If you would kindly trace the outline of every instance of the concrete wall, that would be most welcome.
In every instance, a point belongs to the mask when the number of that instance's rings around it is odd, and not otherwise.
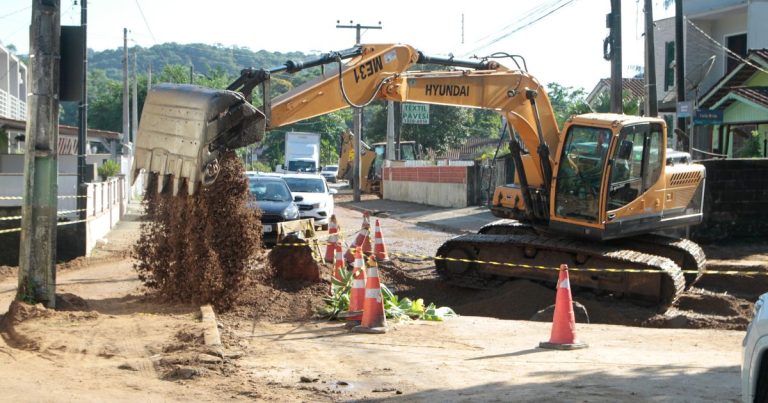
[[[768,235],[768,159],[733,159],[729,160],[711,160],[701,161],[706,167],[707,174],[704,201],[704,221],[701,225],[693,227],[691,236],[694,240],[704,242],[733,237],[764,237]]]
[[[383,189],[384,199],[400,201],[405,201],[436,206],[458,208],[470,205],[470,201],[468,197],[468,171],[473,167],[437,166],[427,167],[394,167],[384,168],[383,175]]]

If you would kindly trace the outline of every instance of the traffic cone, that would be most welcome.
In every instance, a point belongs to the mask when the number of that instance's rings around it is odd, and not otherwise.
[[[342,271],[346,270],[346,264],[344,260],[343,251],[340,242],[336,242],[335,247],[335,262],[332,277],[339,282],[343,281]],[[333,281],[330,287],[332,294],[333,292]]]
[[[387,328],[383,298],[379,281],[377,264],[374,258],[369,258],[365,291],[365,298],[363,308],[363,313],[360,325],[353,328],[354,332],[382,334],[387,332]]]
[[[353,279],[350,294],[350,301],[348,311],[341,316],[347,319],[347,326],[351,327],[359,324],[363,316],[363,310],[366,291],[365,266],[363,260],[361,251],[358,248],[355,252],[355,258],[353,266]]]
[[[386,247],[384,243],[383,236],[381,231],[381,227],[378,218],[375,222],[374,231],[374,255],[377,261],[388,261],[389,259]]]
[[[355,240],[355,245],[362,247],[362,252],[367,255],[370,255],[372,251],[370,239],[370,216],[367,211],[363,213],[363,222]]]
[[[335,252],[336,248],[335,246],[339,239],[336,219],[335,214],[330,217],[329,226],[329,237],[327,241],[325,257],[325,262],[333,263],[335,258]]]
[[[568,350],[584,348],[589,346],[576,340],[575,323],[575,319],[567,265],[564,264],[560,266],[559,279],[557,285],[556,303],[553,318],[553,324],[549,342],[541,342],[538,346],[542,348]]]
[[[344,256],[345,261],[349,264],[353,264],[355,259],[355,251],[358,249],[355,243],[351,243]]]

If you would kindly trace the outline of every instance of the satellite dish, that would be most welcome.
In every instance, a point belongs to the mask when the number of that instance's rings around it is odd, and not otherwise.
[[[688,84],[687,88],[687,92],[695,90],[698,91],[698,88],[703,80],[704,80],[711,71],[713,67],[716,60],[716,56],[712,55],[706,60],[698,65],[686,74],[685,80]]]

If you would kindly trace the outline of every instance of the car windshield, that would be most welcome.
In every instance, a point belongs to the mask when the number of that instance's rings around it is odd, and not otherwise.
[[[319,193],[325,193],[325,187],[323,179],[315,178],[284,178],[289,187],[292,192]]]
[[[271,180],[263,180],[251,178],[249,181],[249,192],[255,197],[257,201],[267,201],[284,202],[291,201],[292,197],[288,188],[284,182]]]
[[[325,172],[334,172],[338,170],[338,167],[336,166],[327,166],[323,168],[324,173]]]

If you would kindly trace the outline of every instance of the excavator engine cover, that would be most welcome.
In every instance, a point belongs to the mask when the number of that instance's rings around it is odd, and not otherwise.
[[[188,180],[188,193],[194,193],[198,183],[209,184],[215,180],[219,170],[218,157],[220,151],[238,148],[261,140],[266,126],[265,115],[250,103],[239,92],[211,89],[193,85],[179,84],[160,84],[152,87],[146,98],[137,135],[133,170],[135,179],[141,169],[158,174],[158,192],[170,184],[174,195],[178,192],[181,180]]]

